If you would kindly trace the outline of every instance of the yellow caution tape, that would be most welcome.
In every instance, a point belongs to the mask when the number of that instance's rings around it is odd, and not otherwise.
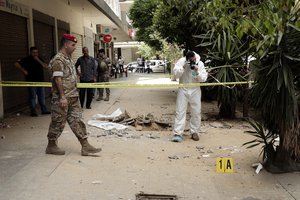
[[[188,87],[203,86],[201,87],[210,86],[220,86],[233,85],[250,84],[255,82],[253,81],[243,81],[239,82],[230,82],[210,83],[200,83],[180,84],[175,83],[173,84],[127,84],[121,83],[119,84],[110,82],[92,83],[78,83],[77,86],[79,88],[173,88],[184,87]],[[1,87],[51,87],[51,83],[49,82],[32,82],[12,81],[1,81],[0,84]]]

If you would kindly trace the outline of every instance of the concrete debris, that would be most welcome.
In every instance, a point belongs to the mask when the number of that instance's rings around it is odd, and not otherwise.
[[[103,182],[99,180],[94,180],[96,181],[92,181],[92,184],[102,184]]]
[[[123,113],[119,107],[117,110],[110,114],[109,115],[97,114],[92,117],[92,119],[96,120],[105,121],[113,121],[114,119],[117,120]]]
[[[139,135],[131,135],[126,138],[137,139],[141,139],[141,136]]]
[[[123,121],[119,122],[124,125],[134,125],[134,124],[136,120],[130,117],[131,118],[124,119]]]
[[[118,132],[117,135],[117,136],[122,137],[123,137],[123,134]]]
[[[233,127],[233,125],[228,123],[222,122],[213,122],[208,124],[210,125],[210,126],[214,128],[224,128],[229,129]]]
[[[88,124],[94,126],[98,126],[98,127],[103,129],[105,127],[99,125],[95,125],[97,120],[102,122],[107,121],[113,123],[120,124],[126,126],[131,126],[135,127],[136,132],[137,131],[145,131],[143,130],[149,131],[153,130],[158,131],[163,129],[166,130],[172,130],[172,121],[171,117],[166,116],[162,116],[160,119],[156,119],[152,113],[149,113],[145,115],[141,114],[137,115],[137,117],[136,118],[132,118],[130,114],[125,110],[123,113],[119,107],[117,110],[110,114],[109,115],[97,114],[92,117],[92,120],[88,121]],[[104,126],[107,126],[112,124],[108,124]]]
[[[144,128],[140,125],[136,125],[136,131],[142,131],[143,129]]]
[[[244,152],[242,150],[234,148],[230,153],[234,154],[232,153],[237,153]]]
[[[3,128],[10,128],[10,124],[9,126],[8,124],[4,122],[0,122],[0,129]]]
[[[172,123],[171,120],[171,118],[169,117],[165,117],[165,116],[158,119],[155,119],[155,123],[157,123],[157,124],[162,126],[165,127],[170,127]]]
[[[171,156],[168,156],[169,159],[175,159],[175,160],[179,159],[179,157],[175,155]]]
[[[235,147],[237,146],[232,146],[234,147],[224,148],[221,150],[230,151],[231,154],[235,153],[239,153],[244,151]]]
[[[151,139],[156,139],[160,138],[160,137],[156,135],[152,135],[150,132],[150,135],[149,133],[147,137]]]
[[[204,134],[208,133],[207,132],[207,130],[205,129],[201,129],[199,132],[199,133]]]
[[[204,149],[206,147],[202,145],[199,145],[195,147],[197,148],[195,149],[199,150],[199,151]]]
[[[207,152],[208,153],[213,153],[213,150],[212,149],[208,149]]]

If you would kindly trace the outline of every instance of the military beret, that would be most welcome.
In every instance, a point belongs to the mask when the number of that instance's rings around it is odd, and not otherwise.
[[[64,33],[63,38],[73,42],[77,43],[77,40],[75,36],[70,34],[65,34]]]

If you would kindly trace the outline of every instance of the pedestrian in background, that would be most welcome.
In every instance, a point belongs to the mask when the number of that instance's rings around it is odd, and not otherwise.
[[[39,57],[39,53],[37,48],[33,46],[34,47],[30,47],[30,55],[16,62],[15,65],[25,76],[25,80],[29,82],[44,82],[44,70],[48,70],[48,65],[45,63],[43,59]],[[46,106],[45,99],[45,91],[44,87],[28,87],[28,91],[29,95],[28,98],[28,102],[30,110],[30,116],[34,117],[38,116],[38,115],[36,111],[36,96],[37,96],[41,111],[41,114],[50,114]]]
[[[89,56],[89,51],[87,47],[83,47],[82,50],[83,56],[79,57],[75,65],[77,73],[80,78],[80,82],[83,83],[92,83],[96,82],[97,74],[97,63],[93,57]],[[86,100],[86,109],[91,109],[91,103],[94,95],[93,90],[93,88],[80,88],[79,98],[80,100],[81,108],[83,108],[85,99],[85,95],[87,97]],[[79,71],[79,67],[80,65],[80,69]]]
[[[97,60],[98,64],[98,82],[103,82],[101,83],[109,82],[110,73],[111,69],[111,60],[105,55],[105,51],[104,49],[100,49],[99,51]],[[105,101],[109,101],[110,91],[110,89],[109,88],[98,88],[98,98],[95,100],[99,101],[104,100]],[[103,97],[104,89],[105,89],[106,95],[106,96],[103,100]]]
[[[46,149],[46,154],[64,155],[65,151],[61,149],[57,146],[57,141],[59,137],[62,133],[67,122],[81,144],[82,148],[81,151],[81,155],[84,156],[100,152],[102,148],[96,148],[89,144],[88,139],[87,141],[88,136],[85,124],[81,119],[81,115],[82,109],[81,109],[78,96],[79,96],[77,88],[77,79],[76,70],[73,62],[71,58],[71,54],[75,51],[77,41],[75,36],[68,34],[64,34],[61,40],[60,45],[60,50],[50,62],[50,67],[52,75],[52,90],[51,113],[51,122],[49,126],[48,136],[48,145]]]
[[[199,86],[193,87],[179,87],[178,90],[176,104],[176,113],[173,133],[174,135],[172,139],[173,142],[182,142],[183,140],[182,134],[183,134],[185,128],[186,118],[186,114],[189,103],[191,111],[190,126],[190,130],[191,138],[195,141],[199,141],[199,134],[201,126],[201,90]],[[189,84],[194,83],[205,82],[208,75],[205,69],[202,61],[200,61],[200,56],[192,51],[188,51],[185,57],[180,58],[175,65],[174,70],[174,74],[176,78],[179,78],[179,84]]]
[[[121,75],[124,71],[124,60],[122,56],[120,56],[118,60],[118,61],[120,72]]]
[[[145,67],[145,59],[144,58],[140,56],[140,57],[137,58],[138,67],[137,71],[140,73],[144,73]]]

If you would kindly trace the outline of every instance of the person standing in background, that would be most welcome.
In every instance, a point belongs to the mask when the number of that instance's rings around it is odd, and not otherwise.
[[[111,69],[111,60],[105,55],[105,51],[104,49],[100,49],[98,55],[98,82],[109,82],[110,73]],[[98,88],[98,98],[95,100],[99,101],[103,100],[105,101],[109,101],[110,93],[110,88]],[[103,99],[103,97],[104,89],[105,89],[106,93],[106,98]]]
[[[44,62],[42,58],[39,57],[39,53],[37,48],[33,46],[34,47],[30,47],[30,55],[16,62],[15,65],[25,76],[25,80],[28,82],[44,82],[44,69],[48,70],[48,65]],[[50,114],[50,113],[47,108],[45,102],[45,91],[44,87],[28,87],[28,91],[29,95],[28,101],[30,109],[30,116],[34,117],[38,116],[37,112],[36,111],[36,97],[37,95],[42,115],[43,114]]]
[[[121,75],[124,71],[124,60],[122,56],[120,56],[118,60],[119,67]]]
[[[92,83],[96,82],[97,74],[97,68],[96,63],[97,63],[93,57],[89,56],[89,51],[87,47],[83,47],[82,50],[83,56],[79,57],[75,65],[77,73],[80,78],[80,82],[83,83]],[[81,108],[83,108],[85,99],[85,96],[87,96],[86,103],[86,109],[91,109],[91,104],[94,94],[93,92],[93,88],[80,88],[80,91],[79,96],[80,100]],[[80,65],[80,70],[78,69],[79,67]]]

